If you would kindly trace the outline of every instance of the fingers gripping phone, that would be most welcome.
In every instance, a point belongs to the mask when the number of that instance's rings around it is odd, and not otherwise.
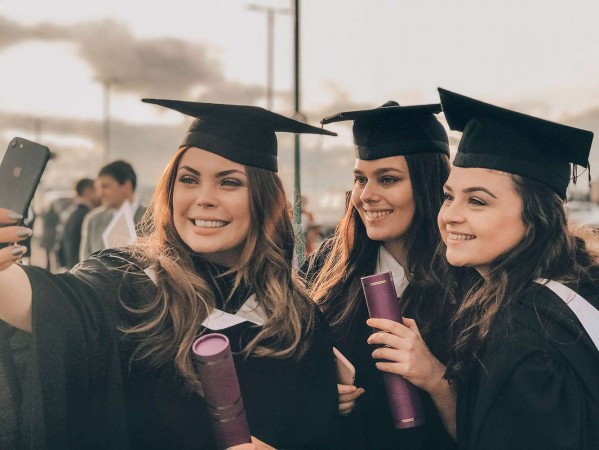
[[[351,363],[337,348],[333,347],[334,356],[336,360],[337,376],[337,382],[340,384],[349,385],[353,385],[355,380],[355,367]]]
[[[8,209],[18,213],[25,217],[42,175],[50,156],[50,152],[47,147],[19,137],[15,137],[10,142],[0,165],[0,207]]]

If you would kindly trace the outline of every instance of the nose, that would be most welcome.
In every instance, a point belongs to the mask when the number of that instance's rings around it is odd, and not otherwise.
[[[454,201],[450,203],[445,203],[440,210],[439,215],[441,219],[444,224],[461,223],[465,221],[465,218],[461,206],[458,202]]]
[[[374,183],[370,182],[366,182],[360,196],[360,200],[364,203],[375,202],[378,198],[378,192]]]
[[[198,188],[196,200],[195,202],[197,206],[208,208],[212,208],[218,206],[218,201],[216,193],[215,188],[211,186],[206,183],[202,183]]]

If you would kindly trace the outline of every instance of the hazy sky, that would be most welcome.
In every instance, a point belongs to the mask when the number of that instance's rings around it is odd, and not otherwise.
[[[35,117],[45,142],[69,153],[72,160],[83,161],[102,152],[102,89],[97,79],[116,78],[112,97],[113,145],[116,156],[138,158],[146,151],[153,155],[158,145],[175,147],[186,123],[178,114],[167,114],[139,102],[142,96],[265,105],[264,88],[266,77],[266,14],[247,9],[251,3],[289,9],[293,2],[282,0],[172,0],[163,3],[134,0],[0,0],[0,147],[4,147],[13,134],[32,137]],[[374,107],[394,98],[404,105],[437,101],[437,86],[548,118],[599,131],[599,1],[509,0],[496,1],[474,0],[302,0],[301,5],[301,66],[302,106],[311,124],[340,109]],[[292,113],[293,47],[293,22],[291,14],[277,14],[275,32],[275,112]],[[337,125],[341,139],[307,139],[307,145],[321,149],[352,146],[347,125]],[[164,162],[157,160],[146,175],[153,180]]]

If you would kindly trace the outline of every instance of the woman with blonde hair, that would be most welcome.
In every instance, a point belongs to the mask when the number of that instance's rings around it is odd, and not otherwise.
[[[291,272],[294,242],[288,206],[277,170],[275,131],[332,134],[256,107],[161,100],[145,100],[196,117],[159,182],[138,243],[128,248],[101,251],[66,274],[54,275],[38,268],[16,265],[21,247],[8,247],[0,251],[0,318],[13,326],[32,332],[33,350],[21,428],[23,444],[36,448],[163,449],[201,449],[214,447],[209,418],[189,352],[196,337],[215,330],[226,335],[231,344],[251,434],[274,447],[325,447],[336,417],[337,403],[331,345],[326,326]],[[1,228],[1,242],[17,242],[18,227]],[[3,224],[15,218],[6,210],[0,210]]]

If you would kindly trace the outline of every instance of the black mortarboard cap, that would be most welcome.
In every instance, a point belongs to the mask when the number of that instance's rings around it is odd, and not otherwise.
[[[570,180],[571,170],[570,163],[588,167],[588,158],[593,137],[592,132],[556,123],[486,103],[440,88],[439,90],[442,106],[450,129],[463,132],[453,164],[458,167],[473,167],[493,169],[515,174],[533,179],[545,184],[557,192],[562,198],[566,198],[566,190]]]
[[[191,146],[200,148],[241,164],[265,169],[276,172],[278,167],[277,160],[277,141],[275,132],[306,133],[337,136],[336,134],[324,129],[311,126],[256,106],[219,104],[160,99],[142,99],[143,102],[154,104],[178,111],[182,113],[197,118],[191,125],[183,139],[181,146]]]
[[[354,120],[353,129],[356,157],[362,160],[373,160],[393,156],[421,153],[443,153],[449,155],[448,137],[444,127],[434,115],[441,112],[441,104],[435,104],[408,106],[399,106],[397,102],[390,101],[375,109],[344,112],[324,118],[320,123],[327,124],[341,121]]]

